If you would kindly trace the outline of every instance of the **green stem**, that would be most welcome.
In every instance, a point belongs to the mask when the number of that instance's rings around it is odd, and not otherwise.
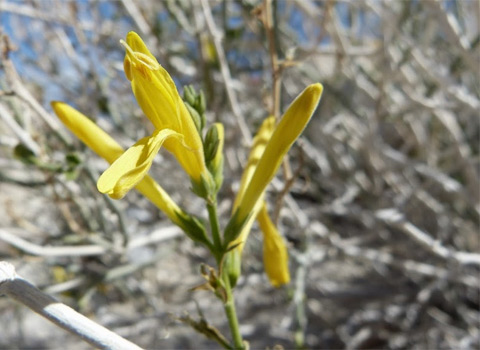
[[[221,272],[221,277],[225,289],[226,299],[224,303],[224,308],[229,324],[233,340],[234,349],[244,350],[245,348],[239,329],[239,324],[236,312],[234,297],[228,274],[224,272]],[[213,252],[221,271],[221,261],[224,253],[220,233],[220,229],[217,212],[217,205],[216,200],[207,200],[207,211],[208,209],[210,223],[214,249],[216,249]]]
[[[214,248],[215,248],[215,256],[217,259],[218,264],[221,257],[222,251],[222,244],[220,236],[220,229],[217,212],[217,205],[216,201],[210,201],[206,203],[209,216],[209,220],[210,222]]]
[[[236,313],[235,302],[232,289],[230,283],[228,275],[224,273],[223,276],[223,281],[226,293],[227,300],[224,304],[225,311],[229,324],[234,344],[234,349],[244,350],[245,348],[241,334],[240,334],[238,318]]]

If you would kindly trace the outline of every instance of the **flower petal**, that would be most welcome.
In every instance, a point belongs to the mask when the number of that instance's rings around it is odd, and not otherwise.
[[[284,240],[271,220],[268,213],[265,201],[257,217],[260,228],[263,233],[263,256],[265,271],[272,285],[276,287],[290,283],[290,275],[288,267],[288,252]]]
[[[252,177],[256,167],[274,130],[275,126],[275,116],[270,116],[264,120],[253,140],[253,142],[246,166],[243,172],[241,180],[240,187],[234,202],[233,209],[234,214],[242,199],[246,189]],[[241,255],[246,241],[259,211],[262,205],[262,201],[258,201],[256,206],[251,210],[251,214],[246,221],[242,223],[239,234],[233,241],[229,243],[229,247],[236,247],[227,253],[226,262],[226,268],[232,285],[235,286],[237,280],[241,273]],[[264,192],[260,197],[263,201]]]
[[[269,140],[275,128],[275,116],[270,116],[264,120],[253,140],[253,142],[246,166],[243,172],[239,190],[235,199],[233,207],[233,212],[235,212],[238,206],[241,201],[251,179],[254,173],[259,160],[263,154],[265,147]],[[252,209],[251,214],[247,221],[243,225],[240,233],[236,239],[230,243],[230,246],[237,246],[237,248],[240,252],[243,250],[244,244],[249,234],[256,216],[262,205],[258,205]],[[263,193],[260,198],[264,198]]]
[[[140,37],[135,32],[130,32],[127,36],[127,42],[122,42],[126,49],[124,64],[126,76],[131,82],[133,92],[140,106],[145,114],[157,129],[171,129],[183,136],[183,141],[167,140],[164,145],[167,150],[174,154],[180,164],[187,173],[195,182],[199,183],[202,177],[208,178],[209,174],[205,164],[202,140],[188,111],[176,88],[175,84],[166,70],[161,66],[150,52]]]
[[[126,41],[128,45],[134,52],[138,52],[148,56],[153,60],[156,61],[156,59],[154,55],[152,55],[148,48],[140,37],[136,32],[131,31],[127,34]]]
[[[320,100],[324,86],[318,83],[309,86],[294,100],[275,129],[256,167],[253,175],[238,206],[238,211],[237,220],[241,222],[251,213],[252,209],[259,200],[262,194],[275,175],[285,155],[302,132],[308,123]]]
[[[59,119],[83,142],[96,153],[111,164],[124,153],[123,148],[109,135],[87,117],[72,107],[62,102],[52,102],[52,106]],[[202,231],[202,227],[190,216],[177,205],[163,188],[147,174],[136,186],[135,188],[161,210],[174,223],[190,234],[191,236],[197,232]],[[198,236],[192,237],[197,239]]]
[[[239,190],[235,199],[233,207],[233,212],[237,209],[239,204],[243,198],[245,192],[252,177],[254,173],[259,160],[263,154],[264,150],[272,135],[275,128],[275,116],[270,116],[264,120],[253,140],[253,142],[246,166],[242,174]]]
[[[51,104],[54,111],[59,118],[66,127],[85,144],[96,153],[110,163],[113,163],[124,151],[120,145],[104,131],[100,128],[91,120],[74,108],[63,102],[54,101]]]
[[[108,194],[112,198],[117,199],[121,198],[131,189],[141,181],[149,170],[155,156],[167,138],[173,137],[178,138],[183,138],[179,133],[169,129],[155,131],[152,135],[141,139],[131,147],[121,156],[102,174],[97,183],[97,187],[100,192]]]

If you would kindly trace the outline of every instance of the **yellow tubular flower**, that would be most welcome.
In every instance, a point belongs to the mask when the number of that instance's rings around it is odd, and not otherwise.
[[[232,211],[235,213],[249,183],[254,173],[256,167],[275,128],[275,116],[270,116],[264,120],[253,140],[253,142],[246,166],[242,175],[239,190],[235,199]],[[258,201],[260,205],[256,205],[252,210],[251,214],[241,228],[239,235],[229,245],[230,248],[235,247],[226,255],[225,265],[232,285],[235,285],[237,280],[241,273],[241,255],[247,238],[250,232],[255,219],[261,207],[261,201]],[[260,197],[264,199],[264,193]]]
[[[233,209],[234,211],[238,208],[239,204],[243,198],[244,194],[249,183],[255,171],[257,165],[265,149],[265,148],[271,137],[275,128],[275,116],[270,116],[264,120],[257,133],[254,138],[253,142],[247,163],[241,178],[240,187],[234,202]]]
[[[124,151],[122,147],[104,131],[100,128],[90,119],[66,103],[54,101],[50,104],[58,117],[67,128],[87,146],[110,164],[114,162],[118,157],[122,155]]]
[[[62,102],[52,102],[51,104],[55,113],[66,127],[85,144],[97,154],[111,164],[124,153],[123,148],[112,138],[92,121],[87,117],[72,107]],[[182,222],[179,218],[189,216],[183,212],[171,198],[151,177],[147,175],[137,184],[136,189],[146,197],[162,211],[176,224],[182,227]]]
[[[120,41],[126,49],[124,64],[125,74],[131,82],[132,89],[139,104],[145,114],[155,127],[156,131],[149,137],[142,139],[123,155],[104,173],[99,180],[97,186],[100,192],[107,193],[113,198],[119,199],[128,192],[148,171],[155,155],[162,145],[175,155],[181,166],[195,183],[200,183],[203,178],[209,179],[209,174],[205,164],[202,140],[168,72],[161,66],[150,52],[140,37],[134,31],[127,34],[126,42]]]
[[[305,128],[318,104],[322,94],[323,88],[321,84],[317,83],[309,86],[294,100],[275,129],[260,158],[254,172],[240,201],[233,217],[233,226],[241,226],[250,215],[257,204],[261,199],[266,188],[273,178],[279,167],[285,155]]]
[[[266,146],[272,135],[275,128],[275,116],[270,116],[264,120],[257,133],[254,138],[248,160],[241,178],[240,187],[234,202],[233,209],[234,213],[237,209],[242,200],[249,183],[255,171],[257,165],[264,151]],[[229,246],[237,246],[238,251],[241,253],[256,216],[256,215],[260,209],[260,205],[258,205],[252,210],[252,214],[242,228],[241,232],[237,238]],[[263,198],[263,193],[260,197]]]
[[[182,136],[170,129],[165,129],[161,130],[157,130],[150,136],[141,139],[131,147],[116,161],[106,170],[98,180],[97,185],[99,191],[106,194],[115,199],[123,198],[130,189],[136,186],[149,170],[154,158],[162,145],[168,137],[180,137]]]
[[[257,220],[259,224],[260,228],[263,233],[263,256],[265,271],[272,285],[276,287],[290,283],[290,276],[288,266],[288,252],[284,240],[271,220],[268,214],[266,204],[264,201],[261,209],[257,216]]]

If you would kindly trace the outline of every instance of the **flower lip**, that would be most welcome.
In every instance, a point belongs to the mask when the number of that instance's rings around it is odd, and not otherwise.
[[[157,70],[160,68],[160,64],[153,59],[147,55],[141,52],[134,51],[124,40],[120,40],[120,44],[126,49],[128,58],[136,65],[138,64],[142,65],[151,70]]]

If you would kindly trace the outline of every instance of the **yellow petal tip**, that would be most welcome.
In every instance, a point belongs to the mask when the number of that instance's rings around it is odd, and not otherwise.
[[[323,85],[320,83],[316,83],[308,86],[305,90],[305,92],[309,94],[315,102],[315,104],[318,103],[323,92]]]

